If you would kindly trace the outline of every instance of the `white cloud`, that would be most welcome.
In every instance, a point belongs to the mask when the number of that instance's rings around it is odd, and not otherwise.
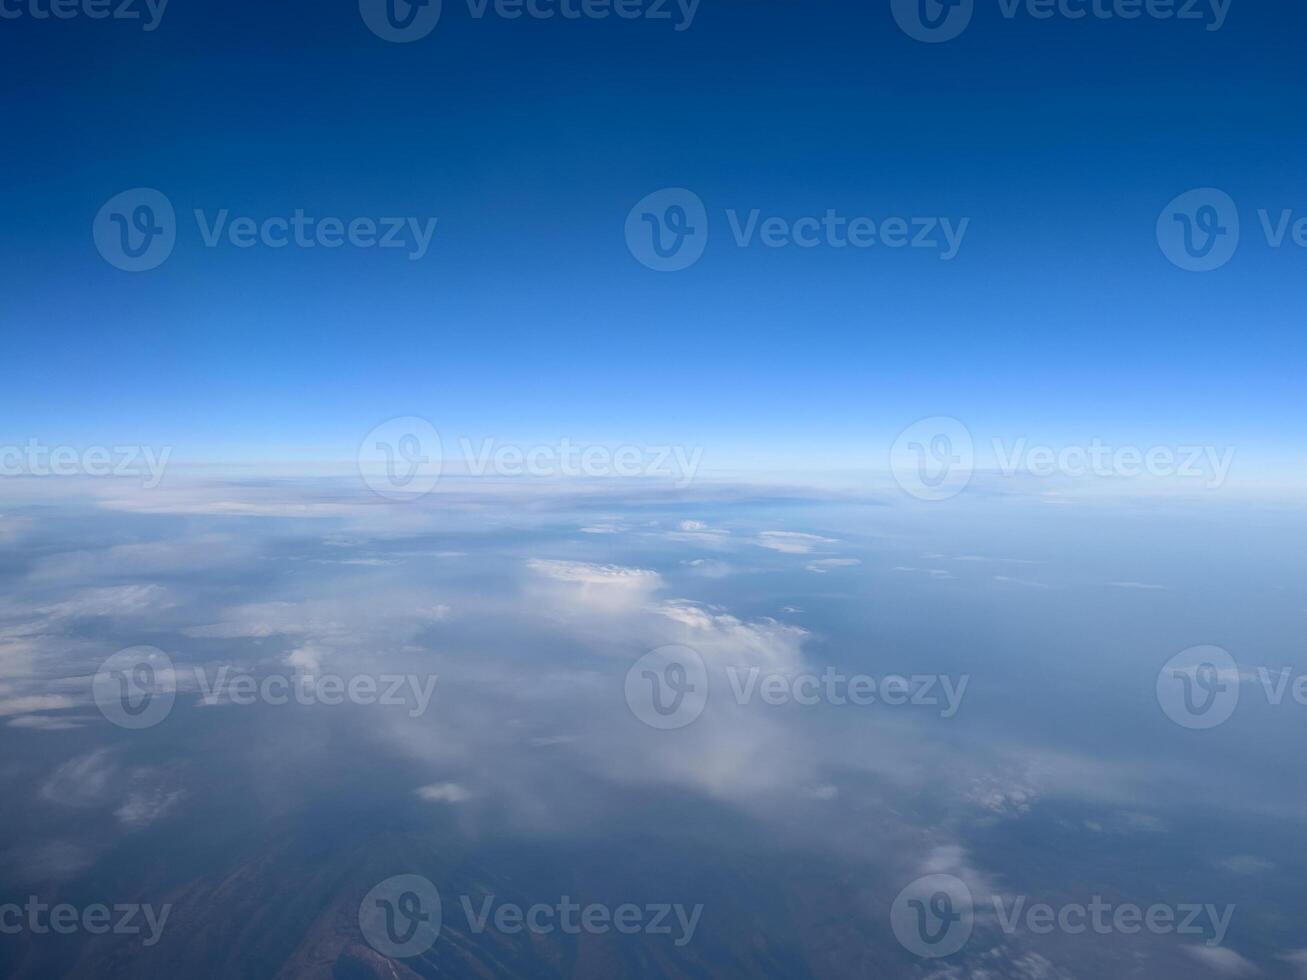
[[[1260,975],[1262,971],[1258,967],[1235,951],[1222,947],[1196,946],[1182,946],[1181,950],[1217,975],[1234,978],[1254,977]]]
[[[823,546],[839,543],[833,539],[806,533],[786,531],[764,531],[759,534],[755,543],[765,548],[789,554],[808,554],[818,550],[823,550]]]
[[[471,792],[461,785],[454,782],[446,782],[422,787],[415,791],[419,797],[430,802],[456,804],[466,802],[472,798]]]
[[[183,795],[182,791],[165,791],[160,788],[146,792],[135,792],[129,795],[126,801],[115,810],[115,815],[123,827],[129,830],[141,830],[151,825],[172,808]]]
[[[688,568],[696,574],[708,578],[723,578],[730,574],[732,570],[730,565],[719,560],[701,558],[682,562],[682,565]]]
[[[839,568],[860,566],[863,563],[857,559],[840,559],[820,559],[809,563],[805,566],[808,571],[819,573],[826,573],[833,569]]]
[[[44,715],[20,715],[9,719],[6,723],[7,727],[39,731],[65,731],[84,727],[83,719]]]
[[[541,581],[550,584],[554,598],[568,604],[590,609],[615,611],[643,604],[662,584],[661,576],[655,571],[608,564],[598,564],[575,561],[540,559],[532,559],[527,562],[528,569]]]
[[[40,789],[41,796],[50,802],[68,806],[81,807],[97,805],[108,795],[118,774],[118,767],[108,748],[100,748],[76,757],[59,766],[47,779]]]
[[[31,695],[12,697],[0,697],[0,718],[15,715],[26,715],[32,712],[49,711],[73,708],[76,704],[69,698],[62,695],[48,694],[50,695]],[[41,727],[35,724],[20,726],[10,723],[16,727]]]
[[[68,598],[55,603],[36,607],[34,611],[54,619],[90,617],[126,617],[137,616],[171,607],[173,603],[167,590],[160,586],[151,584],[129,585],[84,589],[74,593]]]

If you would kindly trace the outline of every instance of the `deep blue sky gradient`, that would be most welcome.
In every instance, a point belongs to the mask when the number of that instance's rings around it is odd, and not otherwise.
[[[926,415],[952,415],[1005,437],[1234,442],[1246,453],[1291,456],[1302,443],[1303,288],[1307,251],[1268,249],[1257,234],[1256,208],[1306,210],[1303,52],[1307,12],[1299,3],[1235,1],[1222,31],[1182,22],[1002,19],[996,0],[980,0],[971,30],[949,44],[922,45],[899,31],[884,0],[798,4],[704,0],[689,31],[662,22],[471,19],[465,4],[448,1],[434,35],[411,45],[384,44],[364,27],[355,4],[172,2],[157,32],[114,21],[1,21],[0,314],[7,363],[0,442],[174,442],[190,458],[348,456],[365,431],[390,415],[424,414],[447,433],[522,439],[697,441],[745,458],[772,451],[836,458]],[[956,261],[918,251],[734,248],[723,209],[786,215],[968,215],[972,227]],[[392,251],[202,248],[191,209],[248,215],[439,216],[435,245],[420,263]],[[1153,239],[1156,216],[1175,195],[1201,185],[1226,189],[1242,207],[1245,245],[1226,269],[1196,276],[1170,265]],[[628,209],[647,192],[688,186],[707,202],[713,236],[704,259],[684,273],[657,275],[632,260],[621,235]],[[112,268],[94,251],[90,223],[108,197],[138,185],[160,188],[176,205],[182,231],[170,262],[135,276]]]

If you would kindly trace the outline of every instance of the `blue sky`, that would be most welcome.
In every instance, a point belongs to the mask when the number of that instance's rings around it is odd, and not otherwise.
[[[363,432],[394,414],[426,415],[445,433],[505,439],[697,441],[731,463],[801,458],[838,465],[881,444],[922,415],[956,415],[977,430],[1016,438],[1234,442],[1250,457],[1286,458],[1306,435],[1296,396],[1304,347],[1298,286],[1307,253],[1261,240],[1256,210],[1307,212],[1301,174],[1304,87],[1297,61],[1307,15],[1298,5],[1234,3],[1220,31],[1178,21],[1005,18],[997,2],[979,2],[971,28],[953,42],[923,45],[897,29],[887,3],[752,4],[703,1],[688,29],[651,21],[478,18],[451,2],[430,38],[390,45],[367,31],[355,6],[175,4],[151,33],[120,22],[10,20],[0,25],[7,152],[0,162],[5,343],[4,442],[172,442],[186,458],[349,458]],[[378,250],[204,248],[192,210],[262,218],[292,215],[439,218],[430,250],[420,261]],[[952,262],[923,250],[734,247],[726,210],[795,219],[805,215],[969,217],[968,237]],[[1245,237],[1232,263],[1210,274],[1185,273],[1166,261],[1153,235],[1158,213],[1178,193],[1211,185],[1238,201]],[[703,260],[681,273],[655,274],[632,259],[621,234],[629,208],[661,187],[689,187],[706,202],[711,232]],[[95,250],[89,228],[100,206],[121,190],[159,188],[180,215],[177,250],[160,269],[135,275],[110,267]]]

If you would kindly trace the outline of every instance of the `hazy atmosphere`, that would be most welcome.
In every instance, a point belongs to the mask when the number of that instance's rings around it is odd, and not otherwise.
[[[1307,245],[1301,58],[1307,10],[1280,0],[893,0],[791,4],[729,0],[351,0],[337,4],[137,0],[0,0],[0,332],[8,358],[0,410],[0,978],[872,978],[888,980],[1082,980],[1307,977],[1302,734],[1307,708],[1302,287]]]

